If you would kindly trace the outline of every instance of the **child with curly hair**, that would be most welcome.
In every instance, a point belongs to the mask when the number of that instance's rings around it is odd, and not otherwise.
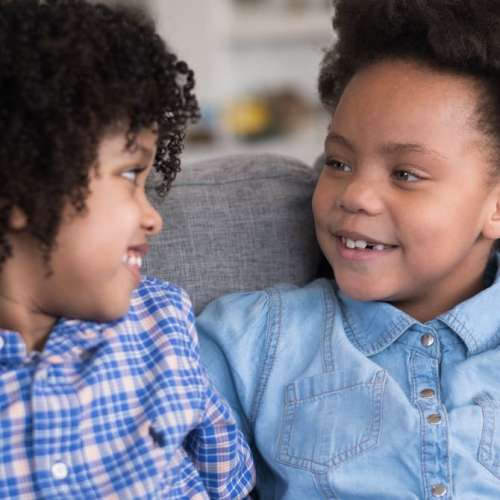
[[[261,292],[232,295],[209,305],[198,321],[203,357],[216,384],[238,413],[241,426],[256,450],[258,489],[262,499],[410,500],[429,499],[491,500],[500,498],[500,273],[495,244],[500,235],[500,3],[496,0],[336,0],[334,23],[338,37],[333,48],[325,54],[319,78],[320,96],[332,115],[325,143],[325,163],[312,200],[317,237],[335,279],[320,279],[303,288],[280,286]]]
[[[158,190],[166,191],[179,168],[179,158],[185,126],[199,115],[192,70],[167,49],[144,13],[128,8],[110,7],[81,0],[2,0],[0,10],[0,306],[0,498],[242,498],[252,488],[254,473],[250,452],[227,405],[212,386],[200,362],[191,306],[187,295],[175,285],[141,277],[140,270],[150,237],[159,232],[163,222],[146,197],[144,181],[153,168],[158,172]]]

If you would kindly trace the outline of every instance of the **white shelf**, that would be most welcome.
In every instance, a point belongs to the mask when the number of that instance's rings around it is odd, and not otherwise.
[[[187,166],[191,163],[202,160],[210,159],[228,155],[243,153],[248,154],[269,153],[285,155],[299,159],[311,167],[319,155],[323,153],[329,118],[326,112],[312,115],[299,129],[286,135],[253,142],[240,141],[226,134],[222,134],[216,142],[210,145],[199,145],[187,144],[181,158],[183,166]]]
[[[275,10],[239,8],[234,10],[229,31],[230,43],[237,44],[290,43],[295,43],[303,41],[321,42],[326,43],[333,41],[333,30],[331,24],[331,16],[327,11],[323,10],[288,12],[277,12]]]

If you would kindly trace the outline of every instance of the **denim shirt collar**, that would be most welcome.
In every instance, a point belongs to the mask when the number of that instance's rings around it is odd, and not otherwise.
[[[490,286],[427,323],[431,326],[436,323],[446,324],[464,342],[470,354],[476,354],[493,348],[500,344],[500,314],[496,314],[500,301],[500,253],[497,253],[488,265],[485,275],[486,282],[491,282]],[[345,321],[346,333],[355,346],[367,356],[375,355],[388,347],[414,325],[422,325],[418,321],[389,303],[381,302],[362,302],[351,299],[337,289],[337,293]],[[488,276],[492,275],[493,279],[488,280]]]

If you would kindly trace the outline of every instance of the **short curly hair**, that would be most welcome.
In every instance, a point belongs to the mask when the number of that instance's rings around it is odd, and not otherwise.
[[[91,166],[95,164],[99,142],[109,129],[121,124],[127,130],[128,144],[132,145],[136,135],[142,128],[155,128],[158,133],[155,167],[162,177],[160,189],[165,193],[180,168],[179,158],[186,125],[198,118],[199,108],[193,92],[194,76],[189,67],[168,50],[145,13],[135,8],[91,3],[84,0],[0,0],[0,7],[0,195],[0,265],[12,254],[7,235],[10,214],[13,207],[19,207],[27,216],[27,230],[39,243],[47,260],[54,245],[64,206],[69,202],[80,212],[84,210]]]
[[[385,60],[409,60],[424,64],[435,70],[470,77],[479,84],[480,94],[478,105],[478,127],[490,137],[496,164],[500,156],[500,1],[496,0],[333,0],[335,11],[333,26],[337,35],[337,40],[331,49],[326,52],[322,62],[318,85],[320,97],[327,108],[333,110],[346,86],[355,73],[368,65]]]

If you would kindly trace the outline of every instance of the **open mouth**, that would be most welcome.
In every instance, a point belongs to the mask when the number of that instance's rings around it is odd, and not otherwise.
[[[122,261],[125,264],[129,267],[138,271],[140,271],[141,268],[143,264],[143,258],[141,253],[135,251],[129,250],[128,250],[126,254],[123,256]]]
[[[363,240],[356,240],[341,236],[337,238],[341,241],[341,242],[344,247],[351,250],[367,250],[371,251],[380,252],[391,249],[396,248],[396,245],[389,245],[378,242],[369,241]]]
[[[140,244],[138,245],[130,246],[125,253],[122,258],[122,262],[129,268],[139,274],[141,268],[142,268],[144,256],[148,253],[149,249],[149,244]]]

